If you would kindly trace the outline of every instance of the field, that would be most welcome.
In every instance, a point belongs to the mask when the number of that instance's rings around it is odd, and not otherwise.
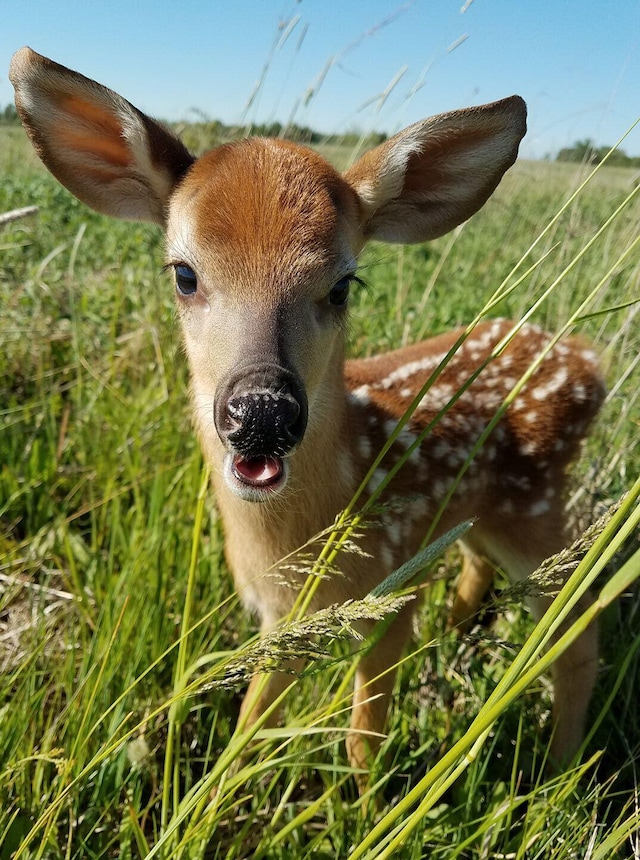
[[[243,683],[256,662],[253,622],[237,603],[223,557],[223,536],[189,417],[187,375],[159,233],[151,226],[112,222],[88,211],[42,170],[19,127],[0,127],[0,213],[35,203],[40,212],[0,229],[0,672],[0,857],[367,858],[639,858],[640,634],[639,465],[640,391],[640,201],[631,171],[603,166],[578,193],[591,169],[564,164],[519,162],[481,213],[452,234],[427,245],[404,248],[376,245],[362,257],[360,273],[367,284],[353,301],[351,354],[368,355],[470,321],[480,314],[520,318],[534,307],[533,320],[556,332],[565,325],[593,339],[607,366],[609,397],[574,474],[570,504],[577,534],[605,514],[595,546],[582,560],[558,609],[566,612],[585,578],[595,578],[601,637],[601,667],[582,764],[564,774],[544,776],[551,696],[540,669],[544,623],[535,628],[517,596],[499,581],[479,624],[461,641],[445,627],[459,561],[454,549],[433,566],[410,657],[402,663],[385,744],[367,804],[359,800],[343,752],[349,705],[342,686],[353,662],[341,641],[319,657],[287,696],[284,728],[262,732],[260,745],[241,761],[249,738],[234,732]],[[273,666],[286,655],[287,641],[273,640],[267,658]],[[345,163],[350,154],[333,147],[330,156]],[[630,494],[617,511],[609,510],[628,490]],[[532,684],[517,687],[529,670]]]

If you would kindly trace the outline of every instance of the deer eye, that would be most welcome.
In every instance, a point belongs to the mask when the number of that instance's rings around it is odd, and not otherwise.
[[[175,276],[176,288],[179,293],[184,296],[189,296],[195,294],[197,290],[197,277],[194,271],[188,266],[183,264],[175,265]]]
[[[342,278],[333,286],[328,295],[329,303],[336,307],[345,306],[348,300],[351,281],[353,280],[353,275],[349,275]]]

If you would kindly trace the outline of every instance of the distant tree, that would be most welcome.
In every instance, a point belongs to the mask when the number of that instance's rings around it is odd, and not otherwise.
[[[559,161],[597,165],[602,161],[610,150],[610,146],[596,146],[589,138],[577,141],[570,147],[561,149],[555,159]],[[607,163],[611,166],[635,167],[640,166],[640,157],[630,157],[622,149],[618,149],[609,156]]]
[[[570,147],[564,148],[559,151],[556,158],[557,161],[561,161],[579,163],[595,163],[595,148],[592,141],[586,137],[586,139],[577,141]]]
[[[5,124],[17,124],[19,121],[18,115],[15,107],[12,103],[8,103],[0,112],[0,123]]]

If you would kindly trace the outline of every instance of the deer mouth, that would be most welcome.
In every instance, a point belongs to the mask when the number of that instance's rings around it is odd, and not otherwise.
[[[235,477],[241,482],[254,487],[267,487],[279,483],[284,475],[284,461],[279,457],[269,457],[263,456],[245,457],[236,453],[232,461],[232,467]]]
[[[227,454],[225,466],[227,482],[236,494],[247,501],[264,501],[281,491],[287,482],[288,472],[284,458],[277,456],[247,456],[237,453]]]

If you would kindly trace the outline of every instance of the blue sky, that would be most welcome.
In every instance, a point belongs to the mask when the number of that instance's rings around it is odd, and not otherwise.
[[[601,144],[616,142],[640,115],[640,0],[384,0],[147,0],[0,0],[0,106],[13,99],[6,73],[12,52],[24,44],[112,87],[148,113],[165,119],[194,118],[193,108],[224,122],[290,120],[330,133],[354,129],[394,131],[414,121],[445,110],[489,101],[518,92],[529,104],[529,132],[521,154],[538,158],[587,136]],[[640,131],[638,127],[622,145],[629,154],[640,155]],[[249,98],[262,78],[262,87],[249,107]],[[386,99],[379,97],[399,77]]]

